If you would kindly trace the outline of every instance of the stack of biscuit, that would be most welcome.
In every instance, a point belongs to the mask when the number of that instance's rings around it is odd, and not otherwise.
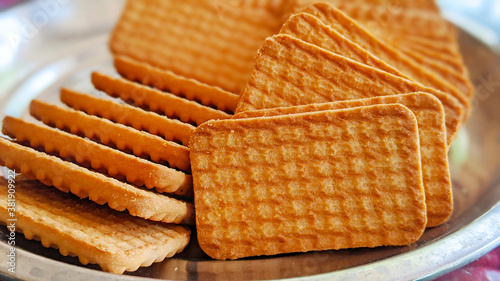
[[[360,0],[352,2],[325,0],[320,4],[310,0],[168,1],[129,0],[111,38],[110,44],[118,77],[94,72],[90,78],[95,88],[118,100],[62,89],[60,95],[62,106],[35,100],[30,104],[30,114],[41,122],[32,122],[10,117],[4,118],[2,132],[12,140],[0,138],[0,163],[52,188],[26,183],[18,191],[23,204],[18,213],[19,228],[29,238],[40,238],[44,246],[57,246],[63,255],[76,254],[83,264],[98,263],[104,270],[116,273],[131,271],[182,251],[189,241],[189,225],[195,224],[200,246],[210,257],[223,260],[265,255],[347,248],[409,245],[418,240],[426,228],[443,224],[453,212],[453,201],[447,156],[448,148],[468,116],[473,91],[458,50],[454,28],[442,18],[431,0],[414,1],[394,8],[389,1]],[[407,25],[416,18],[423,27],[433,26],[432,32],[415,31]],[[383,26],[371,24],[389,16],[404,24]],[[7,209],[1,208],[0,219],[6,223]],[[129,233],[135,227],[147,235]],[[127,245],[130,235],[141,238]],[[107,247],[94,237],[104,237]],[[57,199],[59,206],[48,204]],[[82,229],[77,236],[72,229]],[[62,224],[74,226],[61,229]]]

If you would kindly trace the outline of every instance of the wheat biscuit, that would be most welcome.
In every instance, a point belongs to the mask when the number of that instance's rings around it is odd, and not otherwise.
[[[359,62],[379,69],[397,76],[412,80],[412,79],[386,63],[359,46],[338,33],[330,27],[326,25],[317,18],[310,14],[304,13],[299,13],[291,16],[285,23],[280,31],[280,34],[285,34],[315,45],[334,53],[354,60]]]
[[[450,23],[445,20],[439,13],[426,11],[419,9],[404,9],[400,8],[392,9],[383,6],[366,3],[356,3],[345,1],[341,2],[334,0],[327,0],[323,2],[331,5],[340,10],[370,30],[378,35],[389,35],[389,33],[394,33],[399,36],[403,37],[410,36],[417,36],[421,38],[433,39],[437,42],[455,42],[457,37],[457,32]],[[317,3],[311,0],[299,0],[300,6],[305,6]]]
[[[36,181],[18,180],[15,187],[16,207],[15,217],[16,221],[16,231],[23,232],[26,238],[40,240],[43,246],[57,248],[62,255],[78,256],[81,264],[96,263],[105,271],[121,274],[125,271],[135,271],[141,266],[148,266],[155,262],[159,262],[180,252],[186,247],[190,239],[190,231],[188,227],[153,222],[134,217],[127,214],[114,211],[105,206],[99,206],[93,203],[42,185]],[[0,204],[0,221],[9,225],[10,214],[6,204]],[[8,183],[3,177],[0,181],[0,201],[7,202],[8,194],[7,189]]]
[[[422,61],[416,61],[414,57],[410,57],[386,43],[376,37],[356,22],[337,9],[325,3],[318,3],[307,7],[302,11],[311,14],[318,18],[344,36],[362,47],[381,59],[407,75],[418,77],[422,76],[429,80],[432,74],[441,79],[440,85],[433,85],[438,89],[449,93],[459,100],[464,107],[468,110],[470,101],[469,99],[473,91],[472,86],[468,80],[461,74],[449,69],[438,66],[428,67],[423,67]]]
[[[426,224],[426,207],[422,180],[417,122],[415,117],[408,108],[398,104],[392,104],[333,111],[326,111],[274,117],[225,120],[208,122],[197,129],[193,135],[190,143],[196,210],[196,224],[199,244],[208,255],[216,259],[234,259],[243,257],[307,251],[389,245],[405,245],[415,242],[422,234]]]
[[[429,69],[433,69],[438,72],[446,79],[452,83],[456,83],[457,87],[459,87],[466,95],[470,100],[474,95],[474,87],[468,76],[468,71],[463,63],[463,59],[461,55],[456,55],[455,60],[461,64],[454,67],[459,67],[458,71],[454,69],[445,62],[442,58],[443,54],[438,52],[434,52],[430,53],[433,56],[427,56],[429,53],[425,52],[421,53],[421,50],[415,50],[415,48],[409,48],[405,46],[399,45],[399,48],[409,57],[419,64]],[[450,53],[445,53],[445,58],[447,54],[448,55],[453,55]],[[457,43],[449,43],[452,44],[459,44]]]
[[[467,70],[463,62],[463,58],[459,52],[457,43],[434,43],[430,47],[428,44],[433,41],[424,38],[412,37],[409,36],[403,39],[398,36],[397,38],[391,37],[393,38],[385,39],[394,46],[411,57],[414,54],[419,54],[424,57],[444,65],[444,67],[452,68],[450,69],[467,77]]]
[[[5,117],[3,123],[2,132],[20,143],[29,143],[31,147],[37,148],[42,147],[44,152],[51,154],[56,154],[62,158],[68,160],[73,160],[85,167],[103,171],[109,175],[120,180],[125,180],[129,183],[139,186],[145,186],[149,189],[154,189],[161,193],[174,193],[178,195],[188,196],[192,196],[192,180],[191,176],[177,170],[139,158],[77,136],[55,129],[48,127],[26,122],[20,119],[9,117]],[[187,163],[189,163],[189,154],[185,155]],[[184,169],[190,169],[190,165]]]
[[[456,27],[447,21],[438,13],[430,12],[417,9],[405,9],[397,6],[392,8],[366,3],[339,2],[330,0],[326,0],[325,3],[330,3],[368,29],[375,35],[413,60],[418,62],[430,69],[434,69],[443,74],[451,81],[455,80],[461,83],[462,87],[469,97],[473,95],[473,89],[457,43],[458,32]],[[315,1],[299,0],[300,6],[316,3]]]
[[[136,130],[136,129],[112,122],[106,119],[88,115],[82,112],[53,105],[37,100],[33,100],[30,105],[30,114],[37,119],[50,126],[78,135],[82,135],[90,139],[98,141],[103,144],[140,157],[150,159],[154,162],[162,164],[167,163],[173,167],[181,167],[186,165],[186,157],[189,153],[188,148],[173,142],[166,141],[160,137]]]
[[[264,117],[330,110],[350,108],[380,104],[386,104],[399,103],[409,108],[416,117],[418,124],[422,167],[423,179],[427,209],[427,227],[433,227],[441,224],[449,218],[453,210],[453,202],[452,189],[447,155],[448,149],[446,141],[446,130],[444,124],[444,111],[442,105],[438,99],[431,95],[426,93],[411,93],[401,95],[380,97],[358,100],[341,101],[330,103],[299,106],[283,108],[278,108],[244,112],[236,115],[232,118],[245,118]]]
[[[230,118],[230,115],[222,111],[201,105],[193,101],[191,101],[145,86],[120,78],[114,78],[95,72],[92,75],[92,82],[95,88],[104,92],[113,97],[119,97],[125,101],[133,101],[137,106],[146,107],[152,111],[156,112],[160,112],[170,118],[177,118],[183,122],[189,123],[191,122],[199,125],[209,120],[216,119],[225,119]]]
[[[277,35],[267,39],[256,57],[255,68],[247,87],[241,96],[236,113],[250,110],[330,102],[409,93],[421,91],[431,93],[441,101],[444,107],[448,139],[449,144],[454,138],[461,123],[462,109],[459,103],[451,96],[411,81],[334,54],[326,50],[286,35]]]
[[[323,0],[322,2],[328,3],[336,6],[340,6],[348,4],[359,6],[369,5],[381,8],[388,10],[392,12],[405,11],[413,11],[423,13],[429,12],[432,13],[439,13],[439,9],[434,0],[425,0],[405,1],[383,0],[353,0],[349,1],[337,0]],[[311,1],[309,0],[294,0],[297,1]]]
[[[252,69],[253,57],[265,38],[274,34],[278,31],[282,23],[281,9],[288,1],[281,0],[271,1],[234,1],[220,0],[210,1],[188,0],[181,1],[173,0],[129,0],[111,36],[110,47],[113,54],[126,56],[164,70],[169,70],[176,74],[199,81],[212,86],[217,86],[227,91],[238,94],[244,86]]]
[[[427,86],[443,90],[445,91],[449,89],[443,80],[415,65],[405,68],[399,70],[388,64],[338,33],[336,31],[322,23],[319,19],[309,14],[303,13],[292,16],[284,25],[279,34],[287,34],[335,53],[357,61],[364,64],[380,69],[397,76],[415,81]]]
[[[452,24],[448,22],[438,13],[430,13],[422,10],[404,9],[389,9],[385,7],[367,4],[354,4],[350,2],[336,3],[336,7],[367,28],[381,39],[395,47],[406,55],[431,69],[437,68],[443,74],[449,72],[453,74],[449,78],[452,82],[462,75],[462,83],[468,87],[472,87],[468,74],[458,47],[457,39],[458,35],[457,28]],[[468,97],[473,94],[472,88],[470,89]]]
[[[94,96],[81,93],[68,89],[62,87],[60,97],[61,101],[74,109],[83,111],[89,115],[93,115],[110,120],[114,122],[133,127],[138,130],[143,130],[163,138],[168,141],[172,141],[182,143],[186,147],[189,143],[190,136],[195,129],[192,125],[162,116],[152,112],[145,111],[136,107],[125,104],[119,103],[106,99],[98,98]]]
[[[406,9],[390,9],[381,6],[366,4],[360,4],[348,2],[336,3],[335,7],[342,11],[368,29],[375,35],[410,56],[414,53],[420,54],[427,58],[437,61],[457,72],[462,74],[466,73],[458,47],[457,40],[457,30],[455,26],[447,21],[438,13],[428,12],[420,10]],[[316,2],[310,1],[311,4]]]
[[[309,14],[301,13],[292,16],[284,25],[280,33],[287,34],[307,42],[311,43],[328,50],[355,60],[362,63],[375,67],[398,76],[419,82],[427,86],[447,91],[448,86],[442,83],[444,80],[429,72],[417,65],[411,63],[407,65],[410,66],[402,69],[407,73],[400,72],[401,69],[396,69],[349,40],[321,22],[320,20]],[[467,113],[470,106],[470,98],[462,98],[461,103],[465,106]],[[461,56],[453,61],[461,61]],[[349,25],[350,30],[354,29],[352,25]]]
[[[192,204],[187,202],[138,188],[79,166],[70,162],[64,161],[59,158],[35,150],[4,139],[0,137],[0,165],[4,165],[21,173],[32,179],[37,179],[46,185],[53,186],[62,191],[72,193],[82,198],[87,198],[101,205],[107,203],[110,208],[120,211],[128,210],[131,215],[151,220],[169,223],[176,223],[191,224],[194,220],[194,208]]]
[[[195,80],[186,78],[178,75],[172,72],[159,69],[146,64],[142,64],[129,58],[118,56],[114,60],[114,65],[117,72],[121,75],[129,80],[138,81],[142,84],[152,86],[163,91],[167,91],[178,96],[183,97],[189,100],[197,101],[206,106],[210,106],[226,112],[233,112],[236,108],[238,100],[238,95],[225,91],[220,88],[207,85],[199,82]]]

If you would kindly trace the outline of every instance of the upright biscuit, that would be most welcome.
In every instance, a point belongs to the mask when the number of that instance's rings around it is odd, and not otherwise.
[[[6,117],[3,121],[2,132],[21,143],[28,142],[30,146],[35,148],[42,147],[45,152],[53,154],[54,153],[67,160],[74,160],[81,165],[98,170],[103,170],[112,177],[116,178],[120,180],[125,179],[128,183],[140,186],[145,186],[149,189],[154,189],[161,193],[174,193],[178,195],[192,196],[192,181],[191,176],[177,170],[139,158],[77,136],[72,135],[62,131],[48,127],[26,122],[20,119]],[[189,154],[184,155],[189,164]],[[184,168],[190,170],[190,165]]]
[[[241,97],[236,113],[250,110],[329,102],[409,93],[421,91],[431,93],[441,101],[445,109],[448,143],[454,139],[461,122],[462,110],[459,103],[452,97],[443,93],[410,81],[334,54],[323,49],[286,35],[276,35],[266,40],[256,57],[255,68],[246,88]]]
[[[105,92],[109,95],[115,97],[119,97],[123,100],[128,101],[132,101],[137,105],[141,107],[146,107],[155,112],[160,112],[170,118],[177,118],[182,121],[187,123],[192,122],[198,125],[209,120],[216,119],[225,119],[230,118],[230,115],[222,111],[201,105],[193,101],[191,101],[145,86],[119,78],[114,78],[95,72],[92,75],[92,82],[95,88]]]
[[[422,235],[426,222],[425,199],[422,183],[417,122],[410,110],[403,106],[393,104],[334,111],[326,111],[275,117],[240,119],[207,122],[194,132],[190,145],[195,197],[197,234],[200,246],[210,256],[217,259],[234,259],[243,257],[318,250],[389,245],[406,245],[414,242]]]
[[[177,141],[186,146],[188,145],[190,136],[195,129],[192,125],[162,116],[152,112],[145,111],[131,105],[117,103],[110,100],[99,98],[81,93],[79,93],[62,87],[60,97],[61,101],[74,109],[83,111],[90,115],[95,115],[124,125],[131,126],[136,129],[146,131],[154,135],[158,135],[168,141]]]
[[[349,108],[381,104],[386,104],[399,103],[409,108],[417,118],[419,133],[423,180],[427,209],[427,227],[433,227],[441,224],[447,220],[453,211],[453,200],[451,182],[448,161],[448,147],[446,141],[446,130],[444,124],[444,110],[439,100],[431,95],[424,93],[413,93],[401,95],[378,97],[359,100],[340,101],[331,103],[306,105],[293,107],[269,109],[253,111],[247,111],[236,115],[232,118],[242,118],[265,117],[329,110]]]
[[[344,3],[337,7],[386,41],[416,61],[432,69],[437,67],[443,71],[447,69],[455,75],[462,75],[465,79],[469,80],[468,73],[459,50],[457,38],[457,28],[452,24],[448,22],[438,13],[429,13],[418,10],[391,10],[371,5],[353,5],[350,3]]]
[[[318,3],[307,7],[302,11],[315,16],[344,36],[372,53],[404,73],[412,73],[412,76],[422,76],[422,72],[439,77],[444,81],[439,87],[434,86],[451,94],[460,101],[465,108],[468,108],[469,98],[473,91],[472,86],[466,77],[461,74],[450,69],[437,66],[423,68],[422,62],[409,57],[380,39],[376,37],[356,22],[337,9],[324,3]],[[448,87],[446,89],[442,88],[444,86]]]
[[[118,149],[124,152],[131,153],[137,156],[150,159],[154,162],[162,164],[167,163],[171,166],[176,167],[181,167],[186,165],[186,156],[189,152],[187,147],[172,142],[166,141],[159,137],[119,124],[117,124],[105,119],[88,115],[82,112],[64,108],[46,103],[38,100],[33,100],[30,105],[30,114],[37,119],[50,126],[54,126],[60,129],[79,135],[83,135],[88,138]]]
[[[283,0],[263,1],[234,1],[220,0],[210,1],[188,0],[179,1],[175,0],[129,0],[111,36],[110,45],[113,54],[126,56],[164,70],[169,70],[179,75],[197,80],[208,85],[217,86],[227,91],[238,94],[244,86],[252,69],[253,58],[260,45],[265,38],[277,32],[282,23],[281,8],[288,2]]]
[[[467,70],[464,64],[463,59],[460,53],[456,42],[442,42],[444,43],[435,42],[431,39],[407,36],[406,38],[394,37],[396,36],[390,37],[386,35],[385,37],[386,41],[411,57],[415,57],[415,54],[426,59],[424,66],[429,61],[438,62],[456,72],[465,75],[467,74]],[[418,56],[416,60],[419,60]]]
[[[438,13],[412,9],[392,9],[382,6],[367,4],[360,4],[348,2],[335,3],[335,7],[342,11],[372,32],[372,33],[411,57],[415,53],[420,54],[444,65],[459,73],[464,73],[464,67],[457,43],[457,32],[456,27],[448,22]],[[316,3],[310,0],[311,4]]]
[[[321,2],[325,2],[330,4],[339,5],[349,4],[358,6],[367,5],[377,6],[381,8],[388,9],[392,11],[396,11],[401,10],[405,11],[412,10],[416,10],[420,12],[424,12],[439,13],[439,9],[436,4],[434,0],[423,0],[405,1],[383,0],[353,0],[349,1],[337,0],[324,0]],[[305,1],[303,0],[297,0],[300,1]]]
[[[410,77],[400,72],[401,71],[388,64],[350,40],[340,34],[322,22],[317,18],[310,14],[304,13],[299,13],[291,16],[285,23],[280,31],[280,34],[285,34],[315,45],[334,53],[373,67],[406,79],[413,80]]]
[[[32,179],[37,179],[46,185],[53,186],[62,191],[72,193],[82,198],[87,198],[101,205],[107,203],[110,208],[120,211],[128,210],[131,215],[155,221],[160,221],[168,223],[181,223],[188,224],[194,221],[194,208],[192,204],[166,196],[143,190],[71,163],[10,141],[0,137],[0,165],[4,165],[21,173]]]
[[[217,87],[210,86],[199,82],[195,80],[186,78],[178,75],[170,71],[159,69],[143,63],[142,64],[129,58],[119,56],[114,58],[114,65],[117,72],[124,77],[130,80],[138,81],[142,84],[152,86],[163,91],[168,91],[174,94],[194,101],[198,101],[202,104],[208,106],[212,106],[220,110],[233,113],[236,108],[238,100],[238,95],[227,92]]]
[[[397,59],[385,62],[340,34],[330,27],[325,25],[317,18],[309,14],[303,13],[293,16],[285,23],[280,33],[289,35],[328,50],[332,52],[385,71],[398,76],[418,82],[426,86],[445,91],[451,91],[446,81],[427,71],[418,65],[410,63],[400,63],[395,66],[387,64],[393,63],[397,63]],[[464,106],[468,106],[468,99],[462,99]],[[348,25],[351,30],[357,29],[352,25]],[[396,69],[399,65],[400,69]]]
[[[99,206],[87,200],[80,200],[75,197],[31,181],[17,181],[15,189],[16,205],[16,231],[22,231],[27,239],[40,239],[44,247],[56,247],[63,256],[76,255],[82,264],[96,263],[105,271],[121,274],[125,271],[135,271],[141,266],[148,266],[155,262],[159,262],[183,250],[188,244],[190,237],[190,231],[187,227],[157,223],[133,217],[127,214],[114,211],[104,206]],[[7,181],[2,178],[0,182],[0,201],[7,202],[8,195],[7,188]],[[0,221],[8,225],[10,217],[6,204],[0,204]]]
[[[424,38],[434,39],[438,42],[444,41],[451,42],[455,42],[457,34],[455,30],[449,28],[453,27],[440,15],[439,11],[435,12],[418,9],[391,8],[379,5],[374,5],[370,3],[354,3],[351,1],[324,0],[323,2],[331,5],[342,11],[354,19],[373,32],[380,35],[387,35],[392,32],[402,36],[416,36]],[[317,3],[311,0],[299,0],[300,6]]]

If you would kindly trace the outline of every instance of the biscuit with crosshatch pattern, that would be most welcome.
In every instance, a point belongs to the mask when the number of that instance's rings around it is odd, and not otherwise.
[[[201,247],[212,258],[224,260],[255,256],[334,249],[396,245],[408,245],[418,240],[426,227],[426,214],[425,195],[423,186],[417,120],[409,109],[399,104],[390,104],[280,116],[210,121],[197,128],[190,143],[196,211],[196,221],[198,240]]]
[[[455,138],[461,123],[462,115],[462,108],[459,102],[450,95],[366,65],[333,53],[327,50],[288,35],[280,34],[267,39],[256,56],[254,70],[240,98],[236,113],[251,110],[330,102],[409,93],[414,92],[426,92],[434,95],[440,100],[444,108],[448,139],[448,144]]]
[[[83,112],[51,104],[38,100],[33,100],[30,105],[30,114],[47,125],[78,135],[82,135],[90,139],[98,141],[103,144],[140,157],[150,159],[154,162],[162,164],[168,163],[170,166],[175,167],[185,166],[188,159],[186,156],[187,148],[176,143],[165,140],[157,136],[134,129],[134,128],[115,123],[103,118],[89,115]],[[184,183],[179,181],[179,184],[166,191],[170,193],[181,192],[179,193],[190,192],[186,189],[183,189]]]
[[[15,215],[16,223],[16,231],[22,232],[27,239],[41,240],[43,246],[57,248],[63,256],[77,256],[80,262],[85,265],[91,263],[98,264],[104,271],[121,274],[125,271],[134,271],[143,266],[149,266],[154,262],[159,262],[183,250],[190,241],[190,231],[188,227],[154,222],[138,218],[112,210],[106,206],[100,206],[86,200],[82,200],[75,196],[61,192],[37,182],[18,179],[15,184],[16,210]],[[8,192],[6,179],[1,178],[0,183],[0,201],[7,202]],[[0,221],[7,224],[10,217],[5,204],[0,204]]]
[[[12,138],[21,143],[26,143],[32,147],[40,148],[45,152],[52,154],[56,154],[62,158],[69,161],[74,161],[88,168],[100,171],[116,179],[125,181],[136,186],[144,186],[149,189],[153,189],[161,193],[176,190],[179,196],[179,190],[183,190],[184,195],[192,195],[192,180],[190,175],[163,165],[158,164],[123,152],[92,141],[57,129],[42,125],[27,122],[20,119],[9,117],[5,117],[3,121],[2,132]],[[189,164],[189,153],[185,156]]]
[[[65,192],[70,192],[82,198],[87,198],[101,205],[106,204],[111,208],[120,211],[128,210],[131,215],[151,220],[172,223],[191,224],[194,219],[194,207],[191,203],[164,195],[145,190],[139,188],[117,180],[67,161],[8,140],[0,137],[0,164],[15,170],[32,179],[37,179],[46,185],[54,187]]]
[[[389,31],[387,32],[402,39],[403,47],[392,41],[383,36],[377,36],[363,24],[362,16],[358,13],[358,9],[354,8],[351,18],[347,16],[348,11],[342,10],[342,5],[338,9],[326,3],[318,3],[304,7],[298,1],[296,8],[303,12],[313,15],[362,47],[368,50],[378,57],[399,69],[404,73],[412,74],[420,79],[424,78],[433,83],[436,88],[444,91],[454,96],[468,109],[474,90],[463,63],[461,55],[457,52],[446,56],[450,51],[430,51],[436,55],[431,58],[429,53],[418,53],[422,48],[418,43],[424,39],[416,35],[413,39],[403,40],[408,33],[405,29],[400,33]],[[456,36],[452,35],[454,27],[442,19],[439,14],[432,13],[432,16],[437,17],[440,23],[430,23],[435,25],[433,31],[442,30],[452,36],[452,40],[442,44],[446,47],[454,46],[458,49]],[[405,22],[423,22],[409,17],[407,12],[403,12],[401,19],[405,19]],[[441,61],[444,56],[453,61],[458,70]],[[435,38],[430,41],[436,45],[435,41],[440,40]],[[399,22],[398,26],[406,26]],[[373,13],[371,9],[366,13]],[[418,29],[411,24],[411,28]],[[430,75],[436,76],[433,80]],[[384,31],[383,27],[378,31]],[[411,46],[407,49],[403,46]],[[466,117],[469,111],[465,111]]]
[[[453,210],[453,199],[447,152],[448,148],[446,141],[446,130],[444,124],[444,111],[442,106],[438,99],[427,93],[412,93],[401,95],[377,97],[365,99],[342,101],[320,104],[315,104],[300,106],[249,111],[244,112],[236,115],[232,118],[266,117],[310,112],[366,106],[370,105],[399,103],[407,107],[413,112],[417,119],[418,124],[424,189],[426,193],[427,217],[427,227],[433,227],[441,224],[449,218]]]
[[[196,127],[175,119],[171,119],[153,112],[144,110],[124,103],[119,103],[115,101],[98,97],[91,95],[74,91],[63,87],[60,94],[61,101],[73,109],[82,111],[90,115],[94,115],[114,122],[133,127],[138,130],[142,130],[161,137],[168,141],[172,141],[180,143],[187,147],[190,136]]]
[[[216,86],[238,95],[244,86],[252,69],[253,57],[265,38],[278,32],[283,22],[282,14],[289,9],[288,0],[259,1],[249,0],[213,0],[209,1],[189,0],[129,0],[111,36],[109,45],[113,54],[129,57],[133,59],[176,74],[212,86]]]

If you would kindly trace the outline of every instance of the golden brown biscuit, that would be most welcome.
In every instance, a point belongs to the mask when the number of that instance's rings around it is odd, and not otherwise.
[[[436,43],[447,42],[456,42],[457,30],[441,16],[439,12],[427,11],[420,9],[410,9],[400,8],[392,9],[389,7],[367,3],[354,3],[351,1],[324,0],[323,2],[331,5],[342,11],[377,35],[384,36],[389,36],[392,32],[394,37],[399,36],[406,39],[406,36],[432,39],[436,40]],[[311,0],[299,0],[299,5],[304,6],[317,3]]]
[[[255,68],[246,88],[241,97],[236,113],[250,110],[329,102],[409,93],[421,91],[430,93],[437,97],[444,105],[448,139],[449,144],[454,138],[461,123],[462,109],[459,103],[451,96],[411,81],[334,54],[326,50],[286,35],[277,35],[267,39],[256,57]]]
[[[397,76],[411,80],[414,80],[386,62],[382,60],[340,34],[330,27],[326,25],[313,15],[306,13],[299,13],[291,16],[285,23],[280,31],[280,34],[285,34],[315,45],[331,52],[370,66],[374,67]]]
[[[127,56],[134,59],[188,78],[191,78],[212,86],[217,86],[227,91],[237,94],[242,90],[251,71],[253,58],[256,52],[265,38],[274,34],[278,31],[282,23],[281,9],[288,4],[285,0],[262,1],[246,0],[229,1],[225,0],[206,1],[192,0],[128,0],[120,19],[113,32],[110,41],[110,47],[113,54]]]
[[[15,216],[16,231],[23,232],[26,238],[40,240],[43,246],[57,248],[62,255],[76,255],[82,264],[96,263],[105,271],[121,274],[125,271],[135,271],[141,266],[148,266],[155,262],[159,262],[183,250],[188,244],[190,237],[190,230],[186,227],[153,222],[133,217],[127,214],[114,211],[105,206],[99,206],[87,200],[80,200],[76,197],[45,186],[35,181],[18,181],[15,184],[16,211]],[[8,182],[1,177],[0,182],[0,200],[7,203],[8,197]],[[0,221],[8,224],[11,217],[6,204],[0,204]]]
[[[446,129],[444,125],[444,110],[439,100],[431,95],[426,93],[411,93],[402,95],[378,97],[359,100],[340,101],[331,103],[306,105],[293,107],[269,109],[253,111],[247,111],[236,115],[232,118],[242,118],[265,117],[329,110],[350,108],[380,104],[386,104],[399,103],[409,108],[417,118],[419,133],[423,180],[427,209],[427,227],[433,227],[441,224],[447,220],[452,213],[453,209],[453,202],[452,189],[447,155],[448,149],[446,141]]]
[[[244,257],[319,250],[392,245],[405,245],[415,242],[423,233],[426,223],[425,197],[422,182],[417,121],[409,109],[399,104],[393,104],[334,111],[297,114],[277,117],[238,119],[208,122],[199,127],[192,136],[190,145],[195,197],[197,234],[200,246],[210,256],[216,259],[235,259]]]
[[[388,42],[412,58],[415,54],[426,59],[426,62],[432,60],[440,63],[446,67],[450,67],[451,71],[465,75],[467,74],[467,70],[464,64],[462,56],[458,49],[458,44],[454,42],[450,43],[446,42],[441,43],[435,42],[431,39],[407,36],[407,38],[403,40],[402,38],[398,37],[389,38],[386,36]]]
[[[143,63],[138,62],[126,57],[118,56],[114,60],[114,65],[117,72],[124,77],[133,81],[138,81],[142,84],[152,86],[163,91],[167,91],[171,93],[188,99],[193,101],[197,101],[206,106],[211,106],[223,111],[229,112],[233,112],[236,108],[238,100],[238,95],[225,91],[220,88],[207,85],[194,80],[177,75],[170,71],[162,70]]]
[[[133,101],[137,106],[146,107],[155,112],[160,112],[170,118],[177,118],[183,122],[187,123],[192,122],[198,125],[209,120],[216,119],[225,119],[230,118],[230,115],[222,111],[201,105],[193,101],[191,101],[145,86],[120,78],[114,78],[95,72],[92,75],[92,82],[95,88],[105,92],[109,95],[115,97],[119,97],[125,101]]]
[[[78,135],[82,135],[90,139],[98,141],[103,144],[140,157],[150,159],[154,162],[162,164],[167,163],[171,166],[180,167],[185,165],[185,157],[188,152],[188,148],[179,144],[167,141],[161,138],[120,124],[114,123],[106,119],[88,115],[82,112],[64,108],[37,100],[33,100],[30,105],[30,114],[37,119],[50,126]]]
[[[468,73],[459,50],[457,38],[457,28],[452,24],[448,22],[438,13],[412,9],[391,9],[386,7],[368,4],[354,4],[350,2],[337,3],[336,7],[344,12],[385,41],[415,60],[418,61],[432,69],[437,65],[442,71],[447,70],[457,76],[462,75],[465,79],[470,80]],[[474,91],[470,91],[471,96]]]
[[[2,132],[20,143],[29,143],[31,147],[37,148],[42,147],[44,152],[51,154],[55,154],[69,161],[73,160],[83,166],[97,170],[102,170],[112,177],[121,180],[126,180],[128,183],[139,186],[144,186],[150,189],[154,189],[161,193],[172,193],[185,196],[192,196],[192,180],[191,176],[177,170],[142,159],[77,136],[72,135],[62,131],[45,126],[26,122],[20,119],[9,117],[4,117],[3,123]],[[189,164],[189,152],[185,156],[185,161]],[[183,168],[190,170],[190,164]]]
[[[92,171],[61,159],[9,141],[0,137],[0,164],[22,173],[31,179],[37,179],[46,185],[53,186],[65,192],[70,192],[82,198],[87,198],[101,205],[108,203],[109,207],[118,211],[128,210],[131,215],[155,221],[174,223],[191,224],[194,219],[194,207],[190,203],[141,189]]]
[[[287,21],[280,32],[282,34],[287,34],[335,53],[401,77],[418,82],[426,86],[438,89],[446,92],[455,93],[454,97],[460,97],[457,90],[450,86],[448,82],[409,60],[401,59],[396,55],[392,56],[392,60],[383,61],[373,54],[341,35],[336,31],[323,23],[316,17],[306,13],[301,13],[293,16]],[[362,28],[354,25],[354,22],[349,22],[348,27],[353,33],[356,28]],[[461,100],[465,108],[468,108],[468,97]],[[365,40],[375,39],[370,37]],[[397,65],[387,65],[393,63]]]
[[[421,60],[417,60],[413,57],[410,57],[376,37],[367,30],[359,25],[357,22],[347,16],[339,10],[325,3],[319,3],[306,7],[303,12],[311,14],[318,18],[338,32],[342,35],[354,42],[402,72],[413,77],[418,81],[423,78],[416,79],[415,77],[419,77],[428,72],[427,79],[431,79],[428,76],[432,74],[441,79],[439,87],[433,84],[432,85],[438,89],[449,93],[459,100],[466,110],[470,107],[470,102],[469,98],[473,92],[472,86],[466,77],[452,70],[435,65],[431,67],[424,67]]]
[[[159,115],[153,112],[144,111],[139,108],[125,104],[117,103],[110,100],[104,99],[70,90],[62,87],[60,97],[61,101],[74,109],[83,111],[90,115],[94,115],[100,117],[125,125],[130,126],[138,130],[143,130],[155,135],[161,136],[164,140],[179,142],[186,146],[188,145],[190,136],[195,129],[192,125],[185,123]]]
[[[439,13],[439,9],[434,0],[422,0],[406,1],[384,0],[353,0],[349,1],[337,0],[324,0],[320,2],[325,2],[330,4],[339,5],[349,4],[358,6],[369,5],[376,6],[393,11],[402,11],[417,10],[421,12]],[[295,0],[298,1],[305,1],[303,0]]]

